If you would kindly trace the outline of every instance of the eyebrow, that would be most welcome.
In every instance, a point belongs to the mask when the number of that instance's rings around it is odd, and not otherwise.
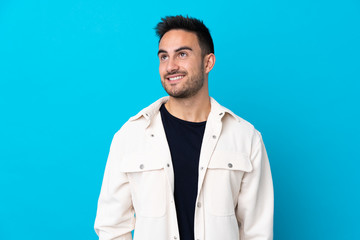
[[[184,47],[181,47],[175,50],[175,52],[180,52],[178,51],[186,50],[193,51],[192,48],[186,46],[182,46]],[[162,53],[166,53],[168,52],[162,49],[161,49],[159,50],[157,55],[161,54]]]

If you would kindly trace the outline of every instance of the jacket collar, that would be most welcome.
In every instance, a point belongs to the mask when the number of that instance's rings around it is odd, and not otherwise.
[[[142,110],[137,114],[129,119],[129,121],[133,121],[137,120],[141,118],[145,118],[146,120],[151,122],[153,118],[157,115],[162,104],[166,103],[170,97],[166,96],[159,99],[158,100]],[[235,120],[240,121],[241,119],[231,111],[228,109],[220,105],[216,100],[211,97],[210,98],[211,106],[211,110],[209,116],[210,117],[218,118],[220,120],[227,114],[228,114],[234,118]]]

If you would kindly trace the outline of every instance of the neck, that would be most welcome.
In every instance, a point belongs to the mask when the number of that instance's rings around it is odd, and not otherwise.
[[[195,96],[188,98],[175,98],[170,96],[168,101],[166,102],[165,106],[168,112],[174,116],[178,118],[186,121],[195,122],[201,122],[206,121],[210,112],[211,108],[210,98],[207,90],[202,92],[198,92]]]

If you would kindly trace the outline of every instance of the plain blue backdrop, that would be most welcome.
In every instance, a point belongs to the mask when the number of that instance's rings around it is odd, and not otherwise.
[[[271,163],[275,192],[275,213],[274,240],[359,239],[360,194],[359,157],[360,23],[360,2],[356,0],[329,1],[303,0],[287,1],[283,0],[223,1],[126,1],[74,0],[50,1],[1,0],[0,5],[0,226],[0,239],[9,240],[31,239],[42,240],[78,239],[97,240],[93,227],[103,173],[112,136],[129,117],[165,94],[159,81],[157,52],[158,42],[153,29],[163,15],[186,14],[202,19],[210,29],[215,43],[216,65],[210,75],[210,93],[219,102],[253,124],[262,133]]]

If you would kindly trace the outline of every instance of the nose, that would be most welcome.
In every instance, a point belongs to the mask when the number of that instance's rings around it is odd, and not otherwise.
[[[179,66],[177,65],[176,60],[170,58],[167,65],[166,69],[168,73],[172,73],[177,71],[179,70]]]

